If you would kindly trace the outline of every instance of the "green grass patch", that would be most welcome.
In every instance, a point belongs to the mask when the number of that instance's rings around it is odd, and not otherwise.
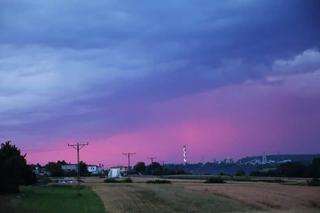
[[[88,187],[84,187],[60,186],[30,186],[21,188],[21,193],[12,200],[12,205],[16,212],[20,213],[21,212],[58,213],[88,213],[86,212],[95,213],[100,213],[105,212],[103,204],[99,197]]]

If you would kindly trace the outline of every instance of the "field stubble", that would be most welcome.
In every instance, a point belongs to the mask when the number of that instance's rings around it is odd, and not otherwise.
[[[150,212],[154,213],[161,212],[298,212],[320,212],[320,188],[318,187],[284,185],[276,183],[251,182],[249,183],[237,182],[222,184],[205,184],[198,181],[172,181],[172,184],[163,184],[159,185],[151,184],[145,184],[144,182],[153,178],[135,178],[134,183],[128,184],[119,183],[113,184],[109,184],[101,183],[101,180],[97,180],[89,179],[87,182],[93,189],[101,197],[108,212]]]

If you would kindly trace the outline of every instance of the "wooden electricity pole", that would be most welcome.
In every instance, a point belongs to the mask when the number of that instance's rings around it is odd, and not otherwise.
[[[128,162],[128,171],[129,171],[131,167],[131,163],[130,159],[131,161],[131,156],[136,154],[137,153],[133,153],[127,152],[129,153],[121,153],[126,156],[127,156]]]
[[[77,143],[75,144],[68,144],[68,146],[73,148],[76,149],[77,153],[77,177],[78,185],[80,185],[80,150],[85,146],[90,145],[87,143]]]

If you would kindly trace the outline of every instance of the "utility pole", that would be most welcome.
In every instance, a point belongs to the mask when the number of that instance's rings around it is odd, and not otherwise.
[[[131,166],[131,161],[130,160],[132,155],[135,155],[137,153],[133,153],[127,152],[129,153],[121,153],[126,156],[127,156],[128,162],[128,172],[130,170]]]
[[[157,157],[148,157],[149,160],[150,158],[151,164],[152,164],[156,158]]]
[[[77,150],[77,177],[78,185],[80,185],[80,163],[79,165],[80,161],[80,150],[85,146],[90,145],[87,143],[77,143],[75,144],[68,144],[68,146],[73,148]]]

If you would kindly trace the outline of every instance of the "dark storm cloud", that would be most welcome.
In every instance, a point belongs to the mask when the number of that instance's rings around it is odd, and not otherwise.
[[[14,125],[13,129],[28,122],[52,121],[47,128],[63,118],[69,118],[65,125],[73,124],[77,126],[83,116],[88,116],[97,127],[101,121],[101,115],[105,115],[109,120],[128,123],[130,119],[114,113],[119,105],[150,102],[173,98],[250,80],[263,79],[270,74],[274,74],[280,63],[283,69],[289,69],[287,64],[282,62],[291,60],[308,50],[318,54],[320,32],[319,1],[252,1],[248,0],[216,1],[116,1],[12,1],[4,0],[0,4],[0,112],[5,113],[0,123]],[[313,62],[312,69],[318,69],[318,62]],[[37,115],[33,116],[28,112],[37,110]],[[132,118],[132,122],[136,122],[136,118]]]

